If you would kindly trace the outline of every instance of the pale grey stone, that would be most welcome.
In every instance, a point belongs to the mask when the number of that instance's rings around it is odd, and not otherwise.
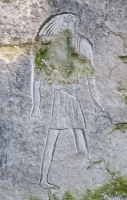
[[[82,110],[86,120],[87,128],[85,134],[87,142],[87,149],[82,152],[78,153],[76,147],[74,135],[71,129],[65,130],[61,130],[57,142],[51,167],[48,174],[49,180],[52,184],[60,186],[59,190],[52,190],[50,191],[60,197],[67,190],[83,192],[86,187],[91,188],[101,187],[102,185],[110,180],[111,176],[106,169],[108,169],[112,172],[116,172],[120,171],[123,176],[127,176],[127,130],[123,133],[119,130],[115,130],[115,124],[127,122],[127,106],[122,96],[115,92],[120,88],[125,88],[127,91],[127,64],[120,59],[120,56],[127,56],[127,0],[99,1],[88,0],[58,1],[33,0],[29,1],[18,0],[12,0],[8,3],[0,2],[0,45],[11,44],[15,44],[34,41],[37,34],[42,27],[42,25],[49,16],[67,12],[76,14],[81,20],[78,24],[77,28],[78,34],[82,35],[92,43],[93,49],[93,58],[95,78],[95,83],[91,83],[91,87],[96,83],[94,98],[97,93],[96,101],[98,99],[99,103],[104,110],[104,112],[95,113],[94,105],[87,82],[86,77],[80,79],[78,89],[79,99],[82,105]],[[34,87],[42,91],[40,95],[36,94],[36,102],[33,101],[32,84],[32,60],[31,56],[19,55],[12,61],[7,63],[4,58],[0,60],[0,158],[0,200],[23,200],[25,196],[37,196],[44,200],[48,200],[49,190],[44,189],[39,186],[41,175],[41,164],[50,122],[51,120],[53,92],[53,86],[46,85],[42,89],[39,81]],[[40,107],[41,113],[36,107],[32,118],[34,102],[36,106],[40,98],[41,100]],[[117,200],[123,198],[108,198],[111,200]],[[88,150],[89,152],[89,158],[86,156]],[[36,117],[39,112],[39,118]]]

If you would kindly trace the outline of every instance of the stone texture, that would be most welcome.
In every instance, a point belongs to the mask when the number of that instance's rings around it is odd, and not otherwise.
[[[117,123],[127,123],[127,106],[121,95],[116,92],[119,88],[127,90],[127,64],[118,56],[127,56],[127,4],[126,0],[99,1],[89,0],[74,0],[70,1],[56,0],[48,1],[42,0],[14,1],[12,0],[8,3],[2,0],[0,3],[0,46],[10,44],[31,43],[35,38],[43,22],[51,15],[66,12],[75,12],[81,19],[79,30],[93,43],[94,68],[98,95],[99,95],[101,104],[106,112],[108,112],[108,116],[96,116],[86,83],[85,78],[80,81],[80,86],[79,94],[82,105],[83,111],[86,117],[87,127],[87,136],[88,144],[91,160],[88,160],[85,154],[81,153],[76,153],[76,150],[72,130],[62,130],[59,136],[51,168],[49,172],[49,181],[60,186],[60,190],[50,190],[60,196],[69,188],[72,191],[76,191],[83,192],[85,187],[92,188],[101,186],[109,180],[111,176],[106,169],[108,169],[112,172],[116,172],[120,171],[122,175],[127,176],[127,161],[126,157],[127,153],[127,130],[123,133],[119,130],[112,131]],[[42,96],[43,100],[41,107],[43,111],[43,121],[38,120],[36,117],[31,118],[32,106],[31,83],[32,69],[31,56],[23,55],[18,55],[13,61],[9,62],[1,58],[0,61],[0,153],[0,200],[22,200],[30,195],[39,197],[44,200],[48,199],[48,191],[39,186],[42,157],[43,152],[50,121],[53,92],[53,86],[45,85]],[[109,124],[109,116],[113,124]],[[101,161],[97,165],[97,161]]]

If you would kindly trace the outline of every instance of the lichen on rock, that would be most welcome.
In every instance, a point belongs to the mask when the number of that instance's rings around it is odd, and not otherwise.
[[[126,105],[127,105],[127,90],[124,88],[118,88],[118,90],[116,92],[122,96],[124,100]]]
[[[23,0],[3,0],[3,3],[6,4],[21,3]]]
[[[49,83],[54,83],[52,82],[56,81],[60,83],[67,84],[75,83],[75,81],[79,79],[78,78],[83,76],[87,74],[92,77],[94,73],[94,71],[91,65],[88,61],[87,59],[82,56],[78,55],[78,54],[71,45],[71,40],[70,42],[71,37],[71,33],[68,31],[62,31],[58,36],[53,38],[53,42],[49,41],[51,40],[45,41],[41,41],[41,40],[38,36],[36,39],[33,50],[34,56],[35,69],[36,73],[36,77],[40,77],[42,74]]]
[[[31,44],[23,43],[25,44],[15,45],[10,45],[12,44],[5,45],[1,45],[0,48],[0,58],[4,59],[6,62],[14,61],[12,60],[17,56],[21,54],[25,55],[29,55],[30,47],[31,49]]]
[[[127,129],[127,123],[123,122],[125,123],[119,123],[115,124],[115,129],[113,130],[119,130],[123,133],[125,133],[125,132]]]

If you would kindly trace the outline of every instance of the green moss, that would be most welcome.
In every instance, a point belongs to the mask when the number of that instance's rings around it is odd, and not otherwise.
[[[49,196],[49,200],[60,200],[58,199],[60,198],[56,197],[56,194],[50,194]]]
[[[8,62],[13,60],[16,56],[20,54],[29,55],[29,52],[31,48],[31,44],[29,43],[23,43],[25,44],[14,45],[8,44],[10,45],[0,45],[0,58],[2,58]]]
[[[100,191],[108,196],[113,197],[117,197],[121,196],[123,197],[127,197],[127,177],[118,176],[116,177],[108,183],[103,186],[99,189]]]
[[[35,73],[37,77],[41,74],[43,74],[46,80],[49,78],[53,81],[52,82],[56,81],[60,83],[70,84],[75,82],[78,78],[85,75],[85,74],[89,74],[91,76],[94,74],[93,70],[88,60],[83,57],[79,56],[71,45],[70,39],[72,34],[68,31],[64,31],[58,35],[58,37],[53,39],[53,42],[49,42],[44,41],[42,42],[39,37],[37,37],[34,45],[33,52],[35,57],[34,61],[35,65]]]
[[[85,190],[84,194],[80,195],[79,194],[76,198],[70,191],[66,191],[63,196],[62,199],[63,200],[105,200],[107,199],[106,196],[109,197],[120,197],[127,198],[127,177],[123,176],[122,177],[120,172],[110,172],[110,169],[109,171],[109,172],[112,177],[110,181],[109,179],[109,182],[98,188],[92,190],[88,189]],[[54,194],[52,194],[49,196],[49,200],[59,200],[59,198]],[[35,197],[32,196],[26,199],[30,200],[42,200],[37,197],[36,197]]]
[[[3,3],[7,3],[6,4],[10,3],[10,0],[3,0]]]
[[[117,176],[115,177],[108,182],[110,183],[105,184],[101,187],[97,189],[93,190],[91,190],[87,189],[85,194],[82,198],[81,200],[106,200],[105,196],[112,197],[127,197],[127,177],[119,176]]]
[[[16,45],[25,50],[25,54],[28,55],[29,55],[30,51],[32,47],[32,42],[30,41],[31,42],[21,43],[18,45]]]
[[[104,197],[102,193],[98,190],[93,190],[87,189],[85,193],[85,195],[82,195],[84,196],[80,199],[83,200],[104,200]]]
[[[12,2],[12,4],[18,2],[19,2],[19,3],[23,1],[24,0],[3,0],[3,3],[7,4],[11,4]]]
[[[124,89],[119,88],[117,92],[122,96],[124,100],[126,105],[127,105],[127,90],[123,88]]]
[[[86,74],[90,75],[88,76],[93,76],[94,74],[94,69],[88,66],[89,67],[84,67],[86,68],[82,71],[84,76],[85,73]]]
[[[62,198],[62,200],[76,200],[76,199],[72,193],[68,190],[68,191],[65,192]],[[50,194],[49,196],[49,200],[60,200],[57,196],[56,198],[56,194]]]
[[[66,191],[64,195],[63,196],[62,200],[76,200],[76,199],[70,191]]]
[[[125,123],[121,123],[115,124],[115,129],[113,130],[120,130],[123,134],[127,129],[127,123],[123,122]]]
[[[119,56],[120,59],[125,63],[127,63],[127,56]]]

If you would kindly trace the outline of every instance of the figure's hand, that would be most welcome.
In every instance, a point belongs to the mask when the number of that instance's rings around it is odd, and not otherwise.
[[[100,111],[102,112],[96,113],[95,122],[96,130],[96,134],[102,134],[102,132],[105,132],[109,130],[107,129],[110,129],[112,125],[112,120],[109,115],[109,113],[103,110]]]
[[[31,117],[35,117],[42,121],[42,118],[39,108],[35,108],[37,107],[33,108],[33,110],[31,116]]]

